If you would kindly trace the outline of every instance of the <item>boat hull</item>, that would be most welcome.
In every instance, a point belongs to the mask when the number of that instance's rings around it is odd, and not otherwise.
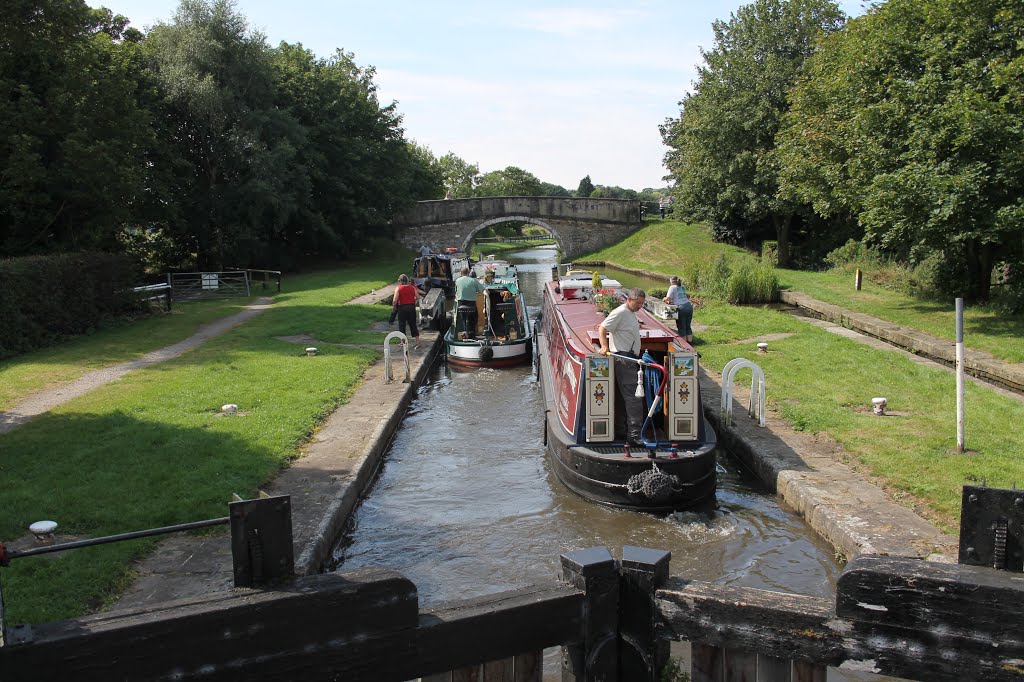
[[[489,345],[484,345],[474,342],[453,341],[446,337],[446,355],[449,363],[465,366],[482,367],[501,367],[512,366],[529,363],[532,358],[532,346],[529,338],[508,342],[496,342]],[[490,357],[484,358],[488,355],[485,349],[490,349]]]
[[[547,424],[547,453],[556,476],[567,488],[587,499],[611,506],[638,511],[667,512],[694,507],[714,499],[717,480],[715,442],[704,442],[697,451],[680,451],[674,459],[664,443],[656,449],[656,458],[649,458],[647,449],[639,452],[634,448],[631,459],[623,456],[621,443],[604,446],[572,444],[560,437],[560,428],[549,418]]]

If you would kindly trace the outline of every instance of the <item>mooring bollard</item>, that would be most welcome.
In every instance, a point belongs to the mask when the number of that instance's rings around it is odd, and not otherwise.
[[[872,399],[873,411],[875,415],[884,416],[887,405],[887,399],[883,397],[877,397]]]

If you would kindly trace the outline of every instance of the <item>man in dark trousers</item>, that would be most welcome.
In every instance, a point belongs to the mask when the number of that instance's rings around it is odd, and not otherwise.
[[[641,434],[645,413],[643,399],[636,396],[639,364],[624,358],[638,358],[641,350],[640,326],[636,313],[643,307],[646,295],[642,289],[630,289],[625,304],[618,307],[609,314],[599,326],[600,352],[604,354],[614,353],[616,387],[625,409],[627,437],[631,445],[643,447]]]

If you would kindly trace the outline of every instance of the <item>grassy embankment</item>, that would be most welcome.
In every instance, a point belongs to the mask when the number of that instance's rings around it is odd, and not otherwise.
[[[0,538],[9,541],[24,535],[29,522],[51,518],[60,524],[59,532],[83,538],[225,516],[232,492],[249,498],[296,455],[318,424],[348,396],[379,352],[371,348],[333,344],[381,344],[384,333],[367,331],[372,323],[387,319],[387,306],[341,306],[344,302],[392,281],[410,256],[405,254],[371,265],[289,278],[271,309],[177,359],[134,372],[0,436],[0,490],[4,490],[4,504],[0,506]],[[16,560],[1,573],[8,622],[43,622],[82,614],[100,605],[130,579],[129,564],[151,550],[156,540],[145,539]],[[116,350],[106,350],[115,339],[96,335],[45,353],[73,373],[91,369],[97,356],[118,361],[139,352],[119,336]],[[180,319],[162,317],[149,326],[147,348],[177,341],[212,311],[183,305]],[[307,358],[302,345],[275,338],[305,333],[319,340],[320,355]],[[47,364],[35,354],[8,363],[5,372],[22,372],[21,365]],[[220,405],[238,403],[239,416],[221,416]],[[131,339],[136,330],[120,330]]]
[[[478,260],[483,258],[484,255],[498,254],[513,251],[517,251],[542,246],[556,244],[556,240],[552,239],[535,239],[533,240],[516,242],[512,243],[500,242],[490,242],[476,243],[472,246],[471,251],[473,258]]]
[[[848,462],[876,478],[898,500],[921,511],[948,532],[958,532],[961,486],[986,479],[991,486],[1006,487],[1024,480],[1024,461],[1019,456],[1020,439],[1014,425],[1024,419],[1024,404],[968,382],[966,391],[968,455],[955,454],[955,377],[945,370],[920,366],[896,353],[877,350],[826,332],[783,313],[759,306],[739,307],[710,301],[695,313],[695,323],[708,327],[695,335],[704,365],[719,371],[733,357],[745,357],[759,364],[766,373],[769,405],[795,429],[830,437],[842,445]],[[713,243],[705,229],[672,221],[651,221],[648,226],[621,243],[585,257],[665,273],[686,274],[694,261],[725,253],[730,260],[752,257],[736,248]],[[953,328],[953,313],[914,302],[897,293],[866,286],[863,294],[885,302],[870,313],[887,320],[885,311],[903,311],[899,324],[932,330],[923,320],[932,318]],[[997,345],[1006,329],[982,311],[974,311],[970,346]],[[781,280],[814,295],[832,285],[835,276],[825,273],[780,272]],[[870,399],[876,396],[887,396],[893,416],[879,418],[870,412]],[[790,334],[771,343],[769,355],[757,355],[754,338],[770,334]],[[841,289],[836,289],[830,303],[846,305]]]

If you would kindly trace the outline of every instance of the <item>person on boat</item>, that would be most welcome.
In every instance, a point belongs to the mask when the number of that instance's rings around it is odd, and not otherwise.
[[[641,288],[628,289],[626,303],[617,307],[602,321],[598,328],[600,345],[600,352],[606,355],[611,353],[615,364],[616,401],[624,407],[627,435],[629,442],[638,447],[643,447],[641,433],[645,412],[642,398],[636,396],[638,371],[639,365],[627,358],[638,358],[641,348],[640,324],[636,314],[644,305],[646,294]]]
[[[463,267],[459,278],[455,280],[456,314],[460,317],[460,322],[465,321],[468,336],[472,337],[476,335],[477,320],[476,295],[486,290],[485,285],[472,275],[469,267]]]
[[[419,331],[417,327],[417,300],[426,295],[420,288],[410,283],[407,275],[401,274],[398,279],[398,283],[393,296],[393,307],[397,312],[398,330],[404,333],[407,325],[409,329],[408,334],[414,338],[414,348],[419,346]]]
[[[420,256],[429,256],[432,252],[431,248],[426,245],[422,245],[419,251]]]
[[[692,344],[693,338],[692,326],[693,306],[688,297],[686,290],[678,276],[671,276],[669,282],[670,286],[663,301],[678,308],[676,323],[678,334],[688,342]]]

